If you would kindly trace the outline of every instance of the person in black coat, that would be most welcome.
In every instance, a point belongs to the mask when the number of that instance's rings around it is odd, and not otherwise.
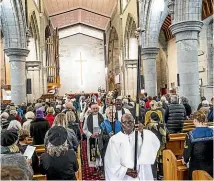
[[[139,119],[142,124],[146,123],[145,122],[145,116],[147,109],[145,107],[145,102],[141,100],[140,103],[140,119]]]
[[[33,137],[33,145],[37,145],[44,144],[44,140],[46,132],[48,131],[50,127],[48,122],[45,118],[44,120],[44,114],[42,110],[38,109],[37,111],[36,109],[36,116],[35,120],[32,121],[30,127],[30,136]]]
[[[206,97],[202,96],[204,97],[201,97],[201,102],[198,106],[197,110],[200,110],[201,106],[202,108],[202,103],[205,99],[206,101]]]
[[[172,95],[174,96],[171,96],[171,103],[168,107],[165,112],[165,119],[166,127],[169,133],[179,133],[181,132],[183,128],[184,120],[186,120],[186,111],[184,106],[183,105],[178,103],[178,97],[176,95]]]
[[[48,140],[47,153],[43,153],[40,158],[40,173],[45,175],[47,176],[47,180],[76,180],[75,172],[78,171],[79,167],[75,152],[73,150],[69,150],[69,147],[67,143],[67,138],[68,134],[66,129],[64,127],[60,126],[54,126],[49,130],[48,135]]]
[[[206,119],[206,117],[204,113],[200,111],[198,111],[193,114],[195,129],[189,132],[186,136],[185,140],[183,156],[183,160],[185,163],[189,163],[189,178],[191,181],[192,177],[192,172],[195,170],[203,170],[205,171],[213,177],[213,129],[210,128],[205,125]]]
[[[184,105],[186,111],[186,115],[189,119],[192,112],[191,106],[189,105],[188,100],[186,97],[181,97],[181,102],[180,103]]]
[[[211,102],[213,104],[211,104],[208,115],[207,120],[208,118],[208,122],[213,122],[213,112],[214,106],[213,108],[214,103],[214,99],[212,97]]]

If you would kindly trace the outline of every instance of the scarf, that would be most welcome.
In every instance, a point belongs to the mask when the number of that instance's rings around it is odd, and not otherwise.
[[[115,114],[115,119],[118,120],[119,120],[118,117],[118,110]],[[122,115],[126,114],[125,113],[125,111],[123,107],[122,109]]]
[[[88,131],[92,133],[93,135],[93,114],[90,114],[87,119],[87,123]],[[99,113],[98,114],[98,123],[99,127],[104,120],[103,116]]]

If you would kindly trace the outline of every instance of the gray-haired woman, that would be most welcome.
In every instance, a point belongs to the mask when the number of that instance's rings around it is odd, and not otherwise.
[[[69,150],[69,146],[67,143],[68,132],[67,131],[64,127],[60,126],[54,126],[49,130],[48,135],[47,153],[43,153],[40,158],[40,172],[45,175],[47,176],[47,180],[76,180],[75,172],[78,171],[79,165],[78,167],[78,163],[75,152],[73,150]]]

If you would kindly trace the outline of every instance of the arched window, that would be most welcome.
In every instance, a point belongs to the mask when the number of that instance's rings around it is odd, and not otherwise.
[[[28,59],[34,61],[39,60],[39,41],[40,43],[39,38],[39,31],[37,22],[35,12],[33,11],[32,15],[31,15],[29,27],[31,35],[32,36],[28,39],[30,40],[29,45],[30,52],[28,57],[30,58]]]
[[[129,60],[137,59],[138,55],[138,43],[137,39],[135,35],[136,28],[136,24],[134,20],[131,16],[132,15],[128,15],[126,26],[125,35],[125,59],[131,59]]]

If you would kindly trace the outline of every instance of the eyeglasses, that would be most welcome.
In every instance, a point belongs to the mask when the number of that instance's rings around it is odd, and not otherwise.
[[[131,120],[126,120],[121,122],[123,123],[121,124],[129,124],[130,125],[135,123]]]

